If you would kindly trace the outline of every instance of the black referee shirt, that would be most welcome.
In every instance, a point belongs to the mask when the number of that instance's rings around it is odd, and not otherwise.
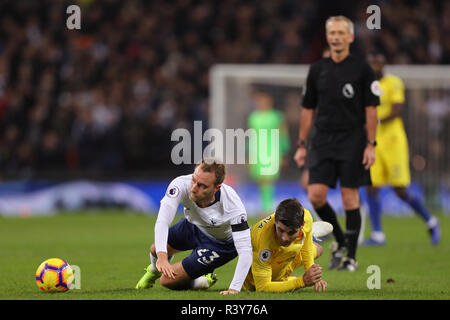
[[[365,123],[365,106],[378,106],[380,103],[378,94],[379,90],[379,84],[376,80],[374,72],[366,61],[351,54],[339,63],[335,63],[331,58],[322,59],[311,65],[307,78],[302,105],[306,108],[311,109],[316,109],[315,127],[320,131],[349,131],[354,129],[363,127]]]

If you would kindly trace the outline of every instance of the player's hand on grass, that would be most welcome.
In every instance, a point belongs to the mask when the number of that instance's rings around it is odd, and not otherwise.
[[[158,270],[160,272],[165,276],[171,279],[174,279],[176,275],[174,271],[172,266],[168,260],[167,253],[163,252],[158,252],[158,259],[156,263],[156,267]]]
[[[323,280],[321,280],[319,281],[314,284],[314,288],[315,292],[322,292],[326,291],[327,286],[327,282]]]
[[[317,282],[321,280],[322,272],[322,268],[317,264],[313,264],[305,273],[303,276],[303,281],[306,287],[307,286],[311,286],[313,285]]]
[[[229,290],[221,291],[220,294],[223,295],[234,294],[238,294],[239,292],[239,291],[232,289],[227,289]]]
[[[365,149],[364,151],[362,164],[363,164],[366,170],[367,170],[374,164],[375,160],[375,148],[373,145],[369,144],[368,144]]]
[[[304,166],[306,161],[306,157],[307,151],[305,147],[298,147],[294,156],[294,161],[297,163],[298,167],[302,167]]]

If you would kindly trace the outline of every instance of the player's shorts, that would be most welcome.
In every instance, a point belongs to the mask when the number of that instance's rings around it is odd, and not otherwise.
[[[373,186],[379,187],[385,185],[391,185],[394,187],[405,187],[409,186],[410,182],[409,153],[407,138],[404,130],[394,130],[385,133],[381,136],[377,136],[376,159],[374,164],[370,169]]]
[[[365,169],[362,163],[364,150],[367,144],[367,136],[363,129],[355,129],[354,131],[348,132],[327,133],[317,131],[312,140],[312,146],[308,153],[309,184],[324,184],[334,189],[339,179],[341,187],[354,188],[371,184],[370,171]]]
[[[193,250],[191,254],[182,260],[182,264],[184,269],[190,278],[194,279],[212,272],[217,268],[225,264],[235,258],[237,254],[233,241],[224,242],[211,238],[205,234],[198,228],[184,218],[169,228],[168,239],[168,244],[173,248],[180,251]]]

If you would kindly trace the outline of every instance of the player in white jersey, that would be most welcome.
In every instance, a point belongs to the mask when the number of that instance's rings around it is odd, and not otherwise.
[[[238,261],[233,279],[228,289],[220,294],[239,293],[252,263],[252,246],[245,207],[233,188],[223,183],[225,176],[225,166],[214,160],[203,159],[196,167],[193,174],[178,177],[171,182],[161,203],[155,227],[155,242],[150,249],[150,257],[151,263],[146,269],[146,274],[141,278],[136,286],[137,289],[152,287],[156,280],[160,277],[160,284],[168,288],[176,290],[185,289],[206,289],[216,282],[216,277],[211,272],[238,256]],[[170,265],[170,260],[175,253],[192,249],[192,254],[180,261]],[[179,204],[184,207],[184,218],[169,228],[175,216]]]

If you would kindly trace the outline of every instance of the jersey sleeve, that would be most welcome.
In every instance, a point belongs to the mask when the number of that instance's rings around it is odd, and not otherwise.
[[[224,210],[226,214],[230,216],[230,223],[232,226],[247,221],[247,215],[245,207],[242,202],[240,198],[234,189],[228,186],[227,185],[226,194],[226,200],[223,201]]]
[[[154,228],[155,238],[155,242],[156,252],[167,252],[167,246],[169,227],[173,220],[176,214],[177,209],[176,208],[162,202],[159,211],[156,223]]]
[[[183,177],[177,177],[170,183],[163,198],[162,197],[161,203],[177,208],[181,203],[182,199],[185,197],[188,190],[186,183],[186,181],[184,181]]]
[[[226,193],[226,199],[224,199],[224,211],[231,216],[230,223],[234,245],[238,254],[238,259],[232,281],[228,288],[240,291],[250,268],[252,264],[252,245],[250,231],[247,221],[247,215],[245,207],[237,194],[231,187],[227,186]]]
[[[390,92],[391,90],[390,100],[392,104],[401,104],[405,102],[404,87],[403,81],[400,78],[396,77],[392,77],[390,83]]]
[[[241,200],[235,191],[231,187],[228,191],[228,201],[224,202],[224,208],[227,214],[230,214],[231,218],[230,219],[230,225],[233,233],[243,231],[249,229],[246,210]]]
[[[252,246],[251,239],[250,230],[247,225],[247,228],[242,230],[234,231],[232,232],[233,240],[236,250],[238,254],[238,260],[236,266],[234,275],[231,283],[229,288],[235,290],[240,291],[252,264]]]
[[[304,231],[304,243],[300,252],[302,259],[305,271],[309,269],[314,263],[314,245],[312,237],[312,224],[313,220],[311,214],[307,213],[306,215],[305,213],[305,225],[303,229]]]
[[[373,70],[368,63],[363,63],[363,74],[362,78],[363,92],[364,93],[363,97],[363,101],[364,107],[371,106],[376,106],[380,105],[380,101],[379,96],[381,95],[379,82],[376,78],[375,74]]]
[[[157,252],[167,252],[167,245],[168,233],[169,227],[173,220],[176,214],[176,212],[181,201],[186,192],[185,183],[181,177],[178,177],[170,183],[162,200],[158,214],[157,220],[155,224],[155,246]]]
[[[311,109],[315,109],[317,105],[318,100],[318,96],[316,82],[316,73],[317,73],[316,69],[317,69],[316,65],[312,65],[308,73],[307,77],[306,82],[303,88],[303,94],[302,105],[304,108]]]
[[[267,249],[263,249],[262,250],[260,246],[259,250],[253,250],[253,257],[252,272],[256,291],[261,292],[283,292],[292,291],[296,289],[301,288],[305,286],[302,277],[296,278],[291,278],[285,281],[272,281],[272,269],[270,261],[270,256],[271,252]]]

